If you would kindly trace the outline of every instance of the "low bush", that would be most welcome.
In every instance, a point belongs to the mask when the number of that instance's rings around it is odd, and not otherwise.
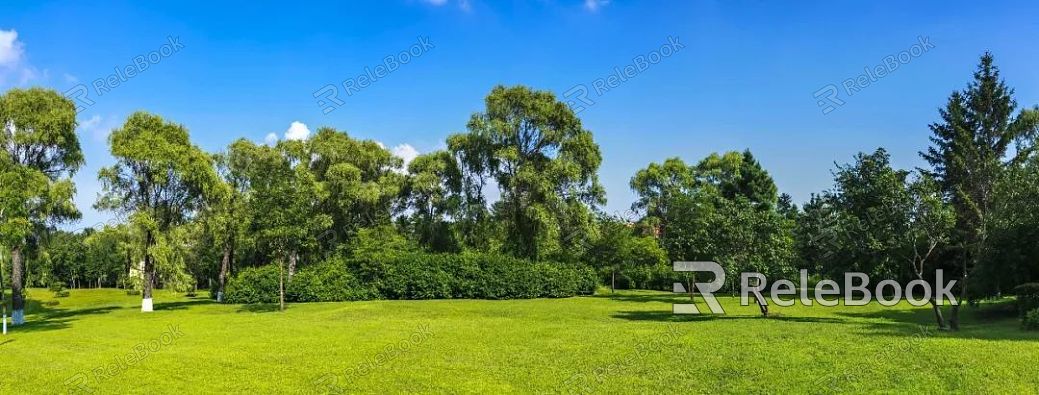
[[[287,285],[286,300],[290,302],[321,302],[378,299],[447,299],[451,298],[492,299],[556,298],[593,294],[598,286],[596,273],[591,268],[581,265],[546,262],[532,262],[498,254],[436,254],[407,252],[399,254],[377,254],[380,256],[348,260],[333,258],[323,263],[302,268]],[[274,303],[278,301],[278,266],[245,269],[232,278],[227,285],[225,299],[229,303]]]
[[[286,298],[293,302],[331,302],[365,300],[378,298],[378,293],[374,288],[360,283],[349,270],[345,261],[336,257],[321,264],[304,268],[294,275],[286,290]]]
[[[51,283],[49,287],[49,291],[53,292],[55,298],[61,298],[70,296],[70,292],[66,289],[62,283],[56,281]]]
[[[1023,319],[1027,313],[1039,308],[1039,283],[1026,283],[1016,286],[1012,291],[1014,295],[1016,295],[1017,302],[1020,315]]]
[[[369,260],[364,263],[365,279],[375,286],[385,299],[437,299],[444,298],[519,299],[544,297],[557,298],[593,293],[597,285],[595,272],[587,267],[549,262],[532,262],[503,255],[481,253],[449,254],[408,253],[391,257],[373,266]]]
[[[278,265],[268,265],[263,267],[246,268],[237,273],[230,282],[226,285],[224,299],[227,303],[242,304],[278,303],[280,291],[279,280],[280,271]]]
[[[1022,320],[1022,325],[1025,330],[1039,330],[1039,307],[1026,313]]]

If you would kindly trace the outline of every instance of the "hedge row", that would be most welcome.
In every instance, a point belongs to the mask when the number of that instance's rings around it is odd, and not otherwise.
[[[595,272],[587,267],[548,262],[533,262],[495,254],[442,254],[411,253],[400,255],[349,261],[336,257],[322,264],[302,268],[287,285],[286,297],[289,302],[323,302],[377,299],[498,299],[557,298],[593,293],[598,285]],[[274,303],[278,301],[279,269],[276,265],[241,270],[228,284],[225,297],[228,303]]]

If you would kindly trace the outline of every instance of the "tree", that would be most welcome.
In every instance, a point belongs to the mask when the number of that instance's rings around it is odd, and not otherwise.
[[[600,229],[598,238],[593,244],[588,255],[588,260],[601,272],[608,273],[610,278],[611,292],[615,291],[617,274],[622,271],[636,271],[657,268],[668,263],[667,253],[660,247],[655,238],[648,236],[638,236],[634,224],[620,219],[604,216],[598,219]]]
[[[955,218],[952,209],[944,200],[938,183],[930,176],[923,174],[908,185],[910,198],[908,206],[904,210],[903,227],[904,235],[902,239],[908,246],[903,255],[911,264],[913,273],[918,281],[927,281],[924,275],[926,267],[938,253],[940,247],[948,243],[951,231],[955,223]],[[929,301],[932,307],[939,329],[947,329],[948,327],[933,293]],[[939,288],[942,284],[936,284]]]
[[[994,185],[1008,167],[1021,162],[1033,152],[1039,109],[1027,110],[1015,115],[1017,105],[1012,96],[1014,91],[1004,83],[990,53],[985,53],[965,90],[952,92],[944,109],[940,110],[941,120],[930,125],[932,146],[920,154],[932,166],[928,174],[936,178],[950,201],[956,216],[955,244],[958,248],[960,301],[972,296],[967,293],[970,274],[981,263],[989,233],[987,226],[993,210],[993,197]],[[951,329],[958,330],[960,305],[954,304],[948,321]]]
[[[638,199],[632,206],[633,211],[645,211],[645,217],[649,225],[654,227],[658,236],[665,237],[671,220],[671,206],[678,195],[688,193],[694,186],[694,174],[691,168],[679,158],[669,158],[661,164],[651,163],[644,169],[637,171],[630,181],[629,186],[638,195]]]
[[[795,223],[789,216],[776,210],[778,198],[775,184],[749,151],[709,155],[691,168],[677,158],[668,159],[663,165],[652,164],[637,173],[630,183],[640,197],[635,207],[645,209],[650,222],[658,225],[660,244],[667,252],[671,260],[712,260],[721,263],[730,278],[736,280],[739,271],[752,269],[771,274],[787,273],[794,258],[793,230]]]
[[[75,104],[52,90],[33,88],[28,90],[14,89],[0,96],[0,143],[4,157],[0,162],[0,194],[5,200],[0,209],[3,213],[0,217],[0,244],[10,247],[13,321],[16,326],[24,322],[23,259],[27,242],[41,230],[51,225],[79,218],[80,214],[72,202],[75,189],[70,177],[85,163],[76,133]]]
[[[462,195],[462,174],[454,157],[445,150],[417,156],[408,166],[409,175],[404,192],[408,207],[413,211],[411,216],[419,244],[434,252],[458,252],[460,248],[448,223],[448,219],[456,215],[461,206]]]
[[[1039,282],[1039,243],[1034,242],[1039,239],[1039,156],[1033,156],[1019,165],[1010,167],[996,184],[993,197],[994,205],[988,227],[990,235],[984,262],[999,262],[999,264],[982,265],[976,271],[973,283],[977,285],[974,289],[986,294],[998,295],[999,291],[1018,285],[1031,282]]]
[[[129,215],[131,223],[138,228],[143,236],[141,251],[144,261],[143,269],[142,312],[152,311],[152,291],[156,283],[156,263],[171,262],[167,260],[158,260],[162,245],[160,237],[167,237],[174,227],[184,223],[200,208],[204,194],[212,190],[217,181],[211,158],[191,142],[188,131],[183,126],[165,121],[161,117],[143,112],[136,112],[130,116],[122,127],[113,131],[109,138],[110,151],[117,162],[112,166],[101,169],[99,176],[105,191],[96,204],[98,208]]]
[[[306,166],[312,173],[316,182],[322,184],[327,191],[321,198],[318,209],[332,218],[331,230],[346,237],[354,234],[361,228],[387,224],[391,222],[392,214],[405,182],[405,176],[399,172],[403,159],[394,156],[374,140],[359,140],[351,138],[347,133],[323,126],[312,138],[304,142],[282,142],[282,148],[289,157]],[[296,156],[296,151],[302,151],[302,155]]]
[[[226,284],[235,261],[237,248],[247,237],[248,226],[250,222],[250,189],[248,173],[251,165],[247,146],[243,146],[243,139],[231,144],[226,154],[214,155],[214,161],[220,181],[207,198],[206,208],[202,216],[211,239],[215,241],[221,250],[221,257],[218,273],[218,285],[216,296],[217,302],[222,302]]]
[[[745,150],[742,154],[737,152],[728,152],[722,155],[712,154],[696,165],[696,174],[698,182],[707,184],[717,188],[723,197],[731,200],[740,197],[744,197],[756,207],[762,209],[771,209],[775,207],[778,198],[776,185],[771,177],[754,157],[749,150]]]
[[[560,252],[560,246],[570,235],[587,230],[591,225],[590,209],[605,203],[605,192],[598,180],[597,170],[602,161],[598,145],[593,141],[592,133],[582,127],[580,120],[566,104],[557,100],[551,92],[533,90],[523,86],[508,87],[496,86],[487,97],[485,111],[473,115],[468,124],[468,134],[449,137],[449,149],[463,159],[460,163],[470,173],[484,175],[496,180],[502,198],[494,205],[493,214],[502,226],[504,249],[518,256],[538,260]]]
[[[834,173],[835,187],[831,195],[838,214],[837,247],[840,251],[834,266],[827,272],[834,273],[856,271],[887,279],[906,279],[908,269],[898,257],[899,249],[904,245],[907,221],[906,210],[912,198],[907,187],[908,171],[894,169],[890,164],[890,155],[882,147],[870,154],[860,153],[856,155],[854,163],[839,166]]]
[[[284,295],[286,270],[289,283],[296,268],[300,251],[317,248],[317,236],[330,227],[333,222],[332,217],[319,211],[319,204],[327,198],[327,191],[310,170],[308,164],[292,152],[301,148],[298,142],[280,142],[277,147],[259,146],[245,140],[234,143],[234,149],[240,153],[248,164],[247,181],[251,189],[250,201],[254,212],[253,223],[258,243],[267,249],[270,257],[278,262],[280,271],[280,309],[285,310]]]

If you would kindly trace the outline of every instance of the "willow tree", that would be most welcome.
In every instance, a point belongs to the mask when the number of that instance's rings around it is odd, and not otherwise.
[[[447,151],[436,151],[431,153],[420,155],[410,162],[408,166],[409,174],[404,193],[408,205],[412,210],[411,217],[419,243],[432,251],[439,252],[456,252],[461,249],[447,220],[457,214],[462,202],[462,176],[455,158]]]
[[[210,156],[191,143],[187,129],[181,125],[165,121],[161,117],[143,112],[138,112],[131,115],[122,127],[113,131],[109,139],[111,153],[116,159],[116,164],[101,170],[98,175],[105,188],[95,207],[129,215],[130,221],[142,233],[142,254],[143,258],[142,311],[153,311],[152,292],[156,282],[156,262],[159,237],[166,236],[174,226],[184,223],[201,205],[203,194],[216,185],[217,179]]]
[[[222,302],[226,284],[241,246],[247,238],[251,217],[249,197],[250,191],[248,172],[250,164],[250,156],[241,149],[243,140],[232,144],[226,153],[215,155],[216,170],[221,178],[206,198],[206,206],[202,213],[202,219],[206,226],[209,239],[213,240],[221,251],[221,258],[218,274],[218,287],[216,297],[218,302]]]
[[[639,169],[629,182],[630,188],[638,195],[638,199],[632,206],[632,210],[644,212],[646,222],[654,228],[659,237],[665,238],[671,218],[674,199],[679,195],[688,193],[694,186],[694,174],[691,167],[678,157],[666,159],[662,164],[651,163],[644,169]]]
[[[326,189],[310,170],[306,155],[301,155],[302,142],[281,142],[275,147],[256,145],[246,140],[239,140],[232,145],[232,149],[248,165],[246,175],[250,193],[250,206],[253,213],[251,225],[256,232],[257,246],[266,249],[269,257],[278,262],[280,271],[280,305],[284,311],[286,271],[290,282],[301,252],[317,248],[318,237],[332,225],[332,217],[319,211],[319,204],[329,197]]]
[[[497,86],[487,95],[484,112],[473,114],[468,124],[468,133],[449,137],[449,147],[457,156],[466,158],[461,164],[470,172],[482,174],[497,182],[502,197],[494,206],[494,215],[502,227],[504,248],[517,256],[534,259],[541,259],[562,251],[560,246],[572,234],[589,230],[594,220],[590,209],[605,203],[605,192],[599,182],[597,172],[602,160],[598,145],[594,141],[591,132],[583,128],[580,120],[566,104],[558,100],[551,92],[534,90],[524,86],[505,87]]]
[[[26,243],[42,229],[55,224],[79,218],[80,214],[71,200],[76,192],[71,178],[85,161],[75,132],[76,124],[74,103],[54,91],[38,88],[28,90],[14,89],[0,96],[0,144],[4,158],[0,159],[0,239],[0,244],[10,247],[12,274],[10,279],[12,290],[13,321],[16,326],[24,322],[23,268]]]

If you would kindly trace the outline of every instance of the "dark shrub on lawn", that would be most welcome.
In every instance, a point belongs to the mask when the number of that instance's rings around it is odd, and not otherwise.
[[[1016,286],[1013,290],[1013,292],[1016,297],[1020,314],[1023,319],[1029,311],[1030,312],[1035,309],[1039,309],[1039,283],[1027,283]]]
[[[593,293],[597,283],[594,271],[586,267],[552,262],[532,262],[504,255],[479,253],[453,254],[408,253],[391,257],[375,264],[370,261],[363,262],[364,278],[376,286],[385,298],[398,299],[478,298],[483,299],[516,299],[546,297],[565,297]]]
[[[1039,330],[1039,307],[1026,313],[1022,320],[1022,325],[1025,330]]]
[[[367,286],[358,281],[348,268],[345,260],[338,258],[334,258],[318,265],[305,267],[294,275],[286,290],[286,297],[289,302],[332,302],[377,299],[379,295],[373,287]]]
[[[533,262],[498,254],[434,254],[415,252],[398,254],[385,254],[347,262],[341,258],[333,258],[321,264],[303,267],[286,287],[286,300],[290,302],[321,302],[378,299],[447,299],[451,298],[492,299],[558,298],[593,293],[598,285],[595,272],[586,266],[551,262]],[[275,303],[278,299],[278,266],[244,269],[227,284],[226,299],[228,303]]]
[[[246,268],[237,273],[226,286],[225,293],[225,299],[228,303],[241,304],[279,303],[279,277],[280,273],[278,265],[268,265],[263,267]]]

